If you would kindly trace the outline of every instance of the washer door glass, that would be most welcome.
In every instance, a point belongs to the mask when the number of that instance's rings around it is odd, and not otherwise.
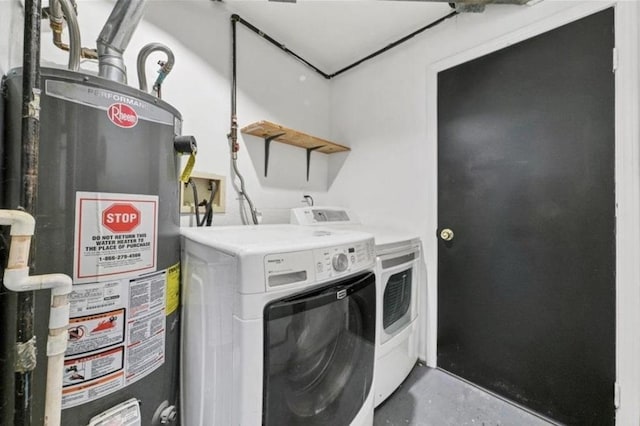
[[[325,287],[271,303],[265,307],[265,353],[263,397],[263,425],[348,425],[358,413],[370,390],[373,373],[375,328],[375,279],[373,273],[367,273]]]

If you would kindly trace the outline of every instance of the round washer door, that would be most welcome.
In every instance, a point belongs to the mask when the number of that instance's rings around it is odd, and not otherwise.
[[[270,303],[264,309],[265,331],[264,348],[263,425],[348,425],[358,413],[369,393],[373,375],[375,328],[375,278],[371,272],[331,284],[322,288]]]

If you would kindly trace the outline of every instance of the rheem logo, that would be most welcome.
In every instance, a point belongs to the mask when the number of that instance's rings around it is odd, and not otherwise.
[[[140,211],[131,204],[125,203],[116,203],[106,208],[102,213],[102,225],[108,229],[115,233],[121,233],[130,232],[140,224]]]
[[[108,107],[107,114],[109,119],[115,124],[120,127],[125,128],[132,128],[137,124],[138,120],[138,116],[135,110],[129,106],[125,104],[121,103],[115,103]]]

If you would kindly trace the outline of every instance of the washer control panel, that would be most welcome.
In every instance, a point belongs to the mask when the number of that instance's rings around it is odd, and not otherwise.
[[[265,256],[264,260],[265,276],[267,288],[273,288],[285,285],[324,281],[324,280],[349,274],[373,266],[375,261],[375,253],[373,239],[350,244],[303,251],[272,254]]]
[[[332,261],[332,265],[333,269],[337,272],[343,272],[347,270],[349,265],[349,261],[348,256],[344,253],[338,253],[334,255],[333,256]]]
[[[344,246],[340,246],[314,250],[316,280],[322,280],[350,273],[367,267],[375,258],[373,241],[367,241]]]

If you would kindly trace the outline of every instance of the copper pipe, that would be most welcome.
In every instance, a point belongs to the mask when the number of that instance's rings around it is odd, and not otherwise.
[[[69,51],[69,45],[68,45],[62,41],[62,36],[63,28],[58,24],[51,21],[50,26],[53,31],[53,42],[55,46],[65,51]],[[84,47],[82,46],[80,56],[84,59],[98,59],[98,55],[96,50]]]

